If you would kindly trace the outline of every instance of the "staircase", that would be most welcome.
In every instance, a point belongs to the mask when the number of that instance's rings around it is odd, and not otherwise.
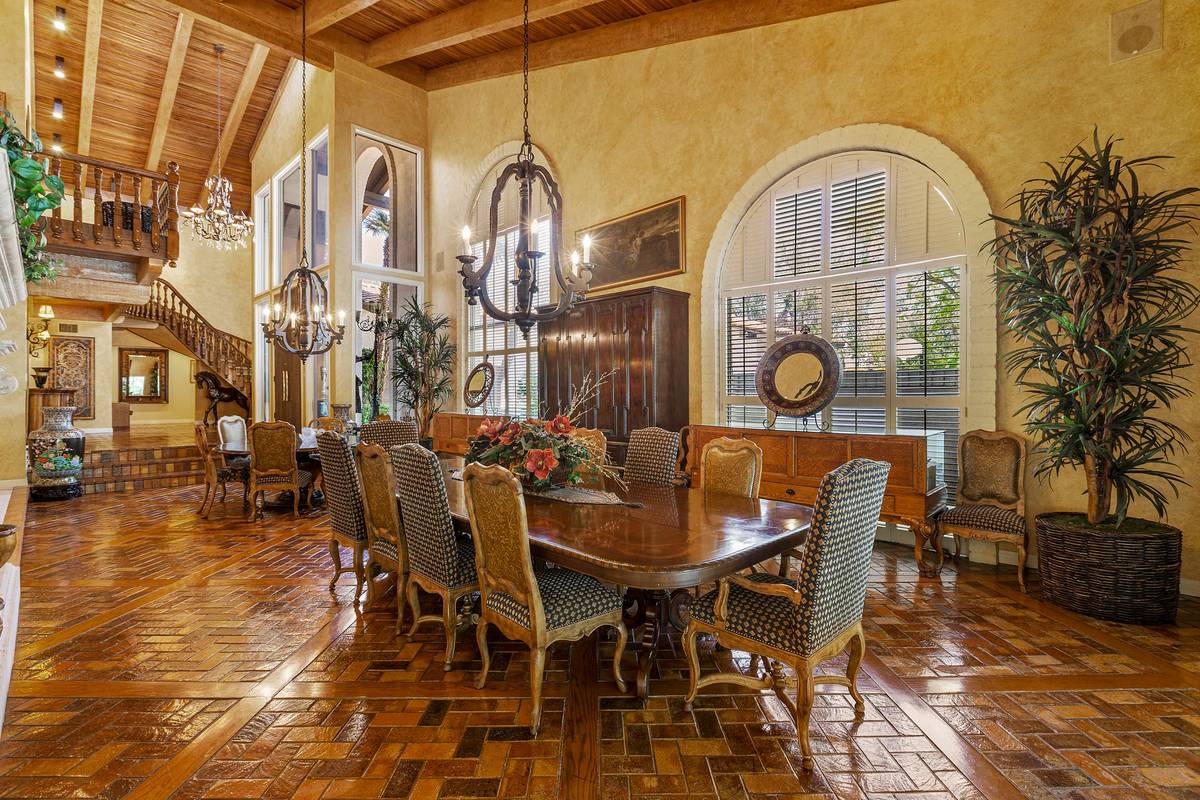
[[[125,316],[157,323],[168,331],[210,371],[218,375],[230,386],[249,398],[252,390],[252,342],[214,327],[166,280],[157,277],[150,286],[150,298],[145,304],[125,306]]]

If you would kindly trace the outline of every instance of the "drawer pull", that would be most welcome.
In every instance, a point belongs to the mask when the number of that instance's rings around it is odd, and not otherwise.
[[[785,494],[786,494],[790,496],[794,496],[796,493],[795,489],[789,488],[785,490]]]

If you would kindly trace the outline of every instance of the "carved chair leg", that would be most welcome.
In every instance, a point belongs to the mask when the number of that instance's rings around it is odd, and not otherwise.
[[[293,491],[293,517],[299,517],[300,488],[296,486]]]
[[[365,571],[363,562],[365,549],[363,544],[359,543],[354,546],[353,552],[354,560],[354,570],[356,578],[356,589],[354,597],[357,600],[362,591],[364,582],[364,576],[370,573]]]
[[[206,509],[212,489],[212,485],[206,481],[205,486],[205,493],[200,507],[197,512],[203,519],[208,519],[208,514]]]
[[[855,702],[855,709],[856,715],[862,715],[865,710],[864,700],[857,686],[857,678],[866,649],[865,635],[859,623],[855,636],[851,639],[847,673],[847,678],[849,682],[849,690]]]
[[[490,667],[490,654],[487,641],[487,633],[488,623],[485,619],[481,619],[477,624],[476,637],[477,645],[481,659],[481,669],[475,683],[475,688],[480,689],[484,687]]]
[[[958,560],[961,556],[961,543],[962,537],[958,532],[953,534],[954,539],[955,551],[955,559]]]
[[[408,602],[413,615],[413,622],[408,634],[409,638],[414,635],[420,622],[420,614],[419,591],[418,587],[415,581],[410,580],[407,588]]]
[[[457,620],[457,600],[452,599],[451,595],[447,594],[442,596],[443,604],[443,612],[446,641],[444,664],[444,671],[449,672],[452,668],[452,664],[456,648]]]
[[[220,484],[221,494],[220,501],[223,505],[226,499],[227,485],[225,481],[221,481]]]
[[[366,601],[366,606],[370,607],[374,603],[375,597],[375,583],[371,576],[374,568],[377,563],[374,559],[369,550],[368,551],[366,566],[366,574],[367,578],[365,582],[367,591]]]
[[[685,708],[690,710],[698,691],[698,682],[700,674],[698,655],[696,647],[698,632],[694,625],[689,623],[684,633],[682,643],[689,664],[689,687],[685,702]]]
[[[613,669],[614,679],[618,688],[624,693],[626,690],[626,685],[621,673],[621,668],[620,666],[626,645],[628,635],[625,626],[621,621],[617,621],[614,626],[617,634],[617,640],[614,652],[613,663]]]
[[[531,712],[531,733],[536,737],[539,730],[542,710],[542,684],[546,652],[545,648],[532,647],[530,654],[530,675],[533,706]]]
[[[815,697],[814,679],[811,665],[803,661],[798,664],[798,678],[796,716],[797,737],[802,753],[802,769],[811,771],[814,766],[809,738],[810,717]]]
[[[397,635],[400,635],[406,610],[406,594],[409,581],[409,577],[407,573],[401,573],[398,568],[396,575],[396,595],[397,615],[395,629]]]
[[[1019,544],[1017,548],[1017,574],[1020,589],[1022,593],[1026,593],[1025,576],[1025,567],[1027,554],[1025,544]]]
[[[331,557],[334,569],[334,573],[329,585],[330,591],[334,591],[338,578],[342,572],[342,565],[339,545],[336,539],[330,538],[328,546],[329,552]]]

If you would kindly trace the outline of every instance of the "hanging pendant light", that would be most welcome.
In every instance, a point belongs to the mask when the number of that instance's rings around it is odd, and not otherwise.
[[[583,298],[591,282],[593,266],[590,260],[590,238],[584,237],[584,254],[581,261],[577,253],[572,253],[570,270],[564,275],[560,258],[562,222],[562,199],[557,184],[546,168],[536,163],[529,127],[529,1],[525,0],[523,24],[523,140],[519,153],[501,172],[492,194],[489,212],[489,230],[483,264],[476,270],[477,257],[470,254],[470,229],[463,228],[463,240],[468,252],[458,257],[466,296],[470,305],[480,304],[487,315],[497,320],[515,322],[526,338],[538,322],[556,319],[564,314]],[[499,212],[504,189],[510,180],[516,180],[519,194],[518,238],[515,255],[517,274],[512,283],[515,289],[513,307],[507,310],[499,308],[488,294],[487,281],[497,250]],[[548,251],[533,250],[533,196],[540,188],[550,212],[550,241]],[[539,309],[535,307],[538,291],[537,276],[540,259],[549,257],[551,272],[559,290],[558,301],[553,307]]]
[[[280,350],[299,356],[302,363],[310,356],[328,352],[334,344],[341,344],[345,330],[343,311],[338,311],[338,325],[334,326],[332,314],[329,309],[327,286],[321,276],[309,267],[305,224],[307,219],[307,169],[306,98],[307,44],[306,3],[302,1],[301,49],[301,85],[302,91],[301,114],[301,190],[299,234],[301,253],[298,264],[286,277],[280,289],[283,302],[275,304],[266,311],[262,326],[266,342],[275,344]]]
[[[181,213],[183,225],[191,234],[192,238],[221,250],[231,250],[244,247],[252,236],[253,223],[243,211],[234,212],[231,205],[232,185],[229,179],[223,176],[223,162],[221,150],[222,130],[221,107],[221,58],[225,48],[220,44],[213,44],[216,61],[216,145],[217,167],[215,174],[208,177],[205,182],[207,197],[204,207],[197,205]]]

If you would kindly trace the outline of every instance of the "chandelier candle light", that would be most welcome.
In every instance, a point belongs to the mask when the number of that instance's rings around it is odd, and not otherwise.
[[[562,199],[557,185],[546,168],[536,163],[529,127],[529,2],[525,0],[523,27],[523,143],[514,161],[507,164],[499,176],[492,194],[489,212],[489,230],[483,264],[476,269],[477,257],[471,253],[471,230],[465,226],[462,231],[465,252],[457,257],[468,303],[472,305],[480,304],[487,315],[497,320],[515,322],[526,338],[535,324],[561,317],[583,298],[592,279],[593,265],[590,259],[590,237],[584,236],[582,262],[577,251],[571,254],[571,269],[564,275],[560,261],[562,218]],[[515,256],[517,274],[512,283],[515,289],[513,307],[507,310],[499,308],[488,295],[487,281],[497,249],[499,208],[505,187],[512,178],[517,181],[519,193],[518,239]],[[549,253],[532,250],[534,222],[532,212],[533,193],[540,186],[551,212]],[[554,306],[540,309],[534,307],[538,294],[537,271],[539,260],[548,256],[559,291],[558,300]]]
[[[301,5],[302,20],[301,31],[301,137],[300,180],[301,192],[299,234],[301,253],[298,264],[286,277],[279,291],[285,304],[276,303],[265,311],[262,326],[266,343],[272,343],[285,352],[298,355],[303,363],[309,356],[327,353],[334,344],[342,344],[345,330],[345,312],[338,310],[336,328],[329,307],[327,287],[322,277],[309,266],[305,224],[307,217],[307,180],[306,87],[307,64],[306,55],[306,0]]]
[[[232,184],[222,173],[223,164],[221,156],[222,123],[221,118],[221,58],[225,47],[220,44],[213,44],[216,60],[216,143],[217,169],[215,174],[208,177],[205,182],[207,197],[205,207],[195,206],[181,213],[184,227],[189,229],[193,238],[220,250],[233,250],[245,246],[252,233],[253,223],[243,211],[233,212],[231,204]]]

